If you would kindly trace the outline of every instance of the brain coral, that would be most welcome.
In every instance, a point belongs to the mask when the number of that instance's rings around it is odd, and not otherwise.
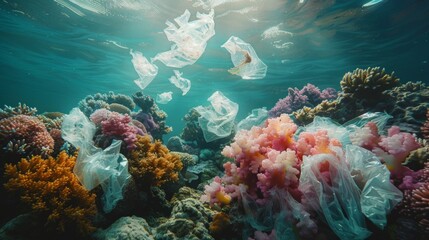
[[[30,160],[22,159],[18,164],[7,164],[5,167],[5,176],[8,181],[4,186],[6,190],[14,192],[19,195],[22,202],[30,207],[35,212],[45,216],[45,225],[49,231],[60,233],[67,232],[85,235],[94,230],[91,224],[91,219],[96,212],[95,200],[96,196],[87,191],[79,182],[73,171],[76,160],[76,156],[69,156],[65,152],[61,152],[56,159],[50,156],[46,161],[39,156],[34,156]]]
[[[183,167],[183,165],[178,155],[170,153],[168,149],[159,141],[151,142],[150,136],[142,136],[138,135],[137,137],[136,148],[131,153],[128,159],[129,163],[129,171],[138,185],[143,186],[159,186],[169,181],[178,181],[179,173]]]

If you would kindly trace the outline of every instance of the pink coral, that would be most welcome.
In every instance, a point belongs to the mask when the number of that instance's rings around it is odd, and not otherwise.
[[[391,170],[394,175],[400,174],[400,176],[404,176],[403,172],[407,172],[407,170],[402,164],[411,151],[418,149],[420,145],[415,137],[411,133],[400,132],[400,128],[396,126],[392,126],[388,131],[388,136],[380,136],[378,133],[378,129],[375,123],[369,122],[366,126],[356,131],[350,137],[353,144],[363,147],[374,152],[387,167]]]
[[[37,117],[24,115],[18,115],[0,120],[0,142],[4,145],[12,145],[18,142],[21,144],[19,153],[22,155],[39,154],[46,156],[52,152],[54,148],[54,141],[48,132],[44,125]]]
[[[126,143],[128,149],[133,149],[137,146],[135,144],[137,140],[137,136],[136,136],[139,132],[138,128],[131,124],[132,118],[128,115],[123,115],[115,112],[111,112],[108,119],[101,121],[102,128],[102,132],[104,135],[116,137],[122,140]]]

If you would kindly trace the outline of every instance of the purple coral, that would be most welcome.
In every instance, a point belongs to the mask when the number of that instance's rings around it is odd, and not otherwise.
[[[276,104],[269,112],[269,117],[277,117],[284,113],[288,114],[305,106],[314,106],[318,104],[324,100],[336,98],[337,94],[336,90],[332,88],[327,88],[322,91],[317,87],[309,83],[300,90],[297,88],[288,88],[288,95],[284,98],[279,100]]]

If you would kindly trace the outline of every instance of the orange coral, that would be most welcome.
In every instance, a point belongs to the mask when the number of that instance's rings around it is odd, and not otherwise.
[[[179,171],[184,167],[178,155],[170,153],[168,149],[158,140],[152,143],[150,137],[137,135],[136,149],[131,152],[131,156],[129,158],[129,172],[137,183],[141,184],[159,186],[169,181],[177,181]]]
[[[209,228],[210,232],[213,236],[221,238],[220,237],[223,235],[227,235],[229,231],[228,231],[231,226],[231,221],[230,217],[226,213],[220,212],[215,215],[214,216],[212,221],[210,224]]]
[[[49,230],[53,230],[59,233],[66,232],[77,232],[81,235],[87,234],[96,229],[91,224],[91,217],[95,215],[96,211],[95,200],[96,196],[85,189],[79,182],[73,171],[76,160],[76,156],[70,156],[64,152],[61,152],[56,159],[50,156],[46,161],[40,156],[33,156],[30,160],[22,159],[18,164],[7,164],[5,167],[5,175],[8,180],[4,185],[7,190],[17,193],[25,204],[29,205],[34,212],[47,216],[46,225]]]

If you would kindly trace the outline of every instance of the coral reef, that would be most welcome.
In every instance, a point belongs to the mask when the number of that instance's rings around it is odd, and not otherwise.
[[[110,109],[111,104],[114,104],[112,111],[114,111],[114,109],[122,111],[128,111],[125,109],[133,110],[135,107],[135,105],[131,98],[125,95],[121,94],[116,94],[110,91],[110,92],[102,94],[103,93],[98,93],[94,95],[89,95],[84,99],[79,102],[79,107],[84,114],[88,117],[96,110],[101,108]]]
[[[180,136],[189,145],[194,142],[198,148],[219,149],[223,145],[230,143],[233,138],[235,134],[234,128],[230,135],[224,138],[223,138],[209,142],[206,141],[204,137],[203,131],[199,124],[198,119],[201,115],[193,108],[184,116],[183,120],[185,121],[185,126]]]
[[[167,240],[180,239],[194,239],[211,240],[214,238],[208,233],[209,221],[213,218],[214,212],[207,208],[198,200],[198,193],[187,187],[182,187],[172,200],[173,209],[171,213],[171,217],[157,227],[156,232],[156,239],[163,239]]]
[[[137,120],[143,124],[146,130],[154,139],[161,140],[163,135],[167,134],[172,131],[171,127],[167,126],[165,121],[168,115],[158,107],[150,96],[145,95],[141,92],[137,92],[131,97],[137,106],[141,108],[141,111],[132,115],[133,119]]]
[[[364,128],[357,129],[354,133],[350,135],[350,139],[353,144],[360,146],[369,150],[376,154],[392,173],[396,178],[398,174],[404,172],[403,164],[410,153],[415,150],[421,147],[416,138],[412,134],[400,131],[399,127],[393,126],[388,129],[388,136],[380,136],[379,131],[375,123],[370,122],[363,127]]]
[[[177,181],[183,165],[178,155],[170,153],[168,149],[159,141],[151,142],[150,136],[137,136],[136,148],[130,153],[129,162],[129,171],[135,181],[140,187],[145,186],[159,186],[169,181]]]
[[[153,233],[151,228],[148,224],[145,219],[135,216],[129,217],[123,217],[119,219],[106,229],[104,230],[97,230],[93,235],[94,238],[98,240],[114,240],[118,239],[127,240],[154,240]]]
[[[374,102],[379,102],[382,95],[383,91],[390,89],[399,85],[399,79],[394,76],[394,72],[391,74],[387,74],[384,68],[376,67],[372,68],[370,67],[366,69],[360,69],[358,68],[352,72],[349,72],[345,74],[340,82],[340,84],[342,91],[341,96],[348,99],[359,99],[362,101],[367,101],[370,105]]]
[[[315,106],[324,100],[330,100],[336,98],[337,96],[336,90],[332,88],[327,88],[322,91],[321,92],[319,88],[309,83],[300,90],[297,88],[288,88],[288,95],[284,98],[279,100],[276,104],[268,113],[270,117],[277,117],[284,113],[289,114],[303,107],[313,107]]]
[[[37,110],[36,108],[32,108],[28,106],[25,104],[18,103],[18,106],[14,107],[9,106],[5,105],[6,106],[2,109],[0,109],[0,120],[6,118],[12,117],[13,116],[20,115],[35,116],[37,112]]]
[[[5,167],[5,176],[8,180],[5,184],[5,189],[19,195],[22,202],[28,206],[34,212],[45,216],[45,225],[49,231],[61,233],[66,232],[74,232],[84,236],[94,230],[91,223],[91,218],[96,214],[95,195],[88,192],[79,182],[77,178],[73,173],[73,168],[76,161],[76,156],[69,156],[65,152],[61,152],[56,159],[51,157],[45,160],[38,156],[34,156],[30,160],[22,159],[18,164],[7,164]]]
[[[324,101],[313,108],[307,107],[297,110],[293,114],[298,124],[303,125],[310,123],[315,116],[328,116],[340,123],[344,123],[366,112],[385,112],[393,116],[388,125],[397,125],[403,130],[421,136],[420,128],[423,124],[427,110],[429,107],[429,87],[420,82],[408,82],[399,86],[399,80],[393,74],[387,74],[382,69],[378,68],[357,69],[352,73],[346,73],[341,82],[341,91],[336,99],[328,101]]]
[[[1,147],[7,151],[16,153],[22,156],[28,156],[32,154],[41,154],[45,156],[49,155],[54,149],[54,141],[47,130],[44,124],[35,116],[21,115],[17,115],[0,120],[0,137]]]

